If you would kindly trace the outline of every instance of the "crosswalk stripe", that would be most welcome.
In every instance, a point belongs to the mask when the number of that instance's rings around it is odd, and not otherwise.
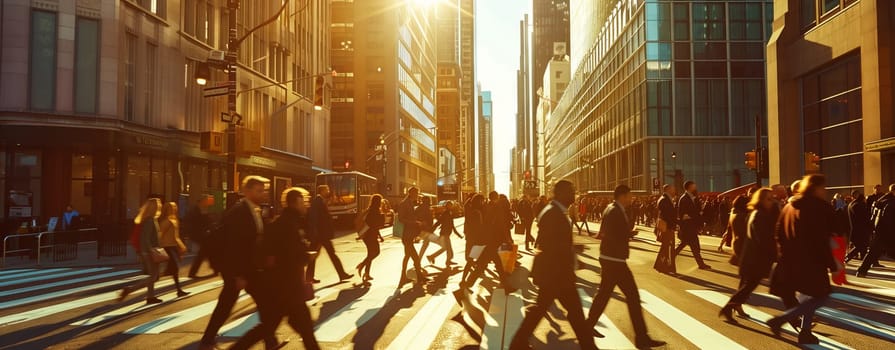
[[[376,312],[391,301],[395,295],[395,286],[391,286],[373,287],[365,294],[349,303],[327,319],[318,323],[315,329],[315,336],[318,341],[323,342],[336,342],[340,341],[375,316]]]
[[[887,339],[891,342],[895,342],[895,327],[871,320],[865,318],[828,307],[822,307],[817,310],[817,314],[835,321],[846,324],[858,329],[875,335]]]
[[[127,330],[123,334],[159,334],[163,332],[182,325],[191,322],[209,314],[214,310],[218,300],[213,300],[208,302],[165,316],[153,321],[147,322]],[[246,299],[250,296],[243,291],[237,300],[237,303]]]
[[[634,349],[636,347],[604,313],[600,316],[596,328],[606,337],[602,338],[595,338],[595,341],[600,348],[617,349]],[[584,311],[586,317],[592,305],[593,296],[588,295],[586,291],[579,289],[579,295],[582,300],[582,304]]]
[[[729,299],[729,296],[723,294],[716,291],[704,290],[688,290],[688,292],[709,302],[719,307],[723,307]],[[749,320],[760,325],[767,326],[765,320],[771,319],[772,316],[757,309],[744,304],[743,308],[750,316]],[[850,346],[837,342],[831,339],[815,333],[820,341],[819,347],[825,349],[848,350],[852,349]],[[798,333],[788,324],[784,324],[782,330],[788,334],[797,335]]]
[[[219,333],[226,337],[231,337],[238,338],[242,336],[260,322],[259,313],[257,311],[249,315],[244,316],[225,325],[220,329]],[[322,289],[315,291],[315,298],[308,302],[309,305],[314,305],[321,300],[328,298],[331,295],[339,291],[339,289],[331,288],[322,288]]]
[[[0,288],[10,286],[46,280],[55,279],[72,276],[80,275],[109,270],[112,268],[108,267],[104,267],[102,268],[98,268],[82,269],[70,271],[64,271],[56,273],[46,274],[25,278],[18,277],[12,280],[4,282],[0,282]]]
[[[520,327],[521,323],[524,318],[524,309],[525,305],[523,300],[518,293],[512,293],[507,298],[506,314],[505,316],[503,336],[503,348],[508,350],[513,338]]]
[[[116,277],[137,272],[137,270],[122,270],[103,274],[61,281],[22,288],[0,292],[0,297],[2,297],[30,292],[43,290],[63,286],[96,280]]]
[[[652,314],[675,331],[686,336],[686,339],[698,347],[704,349],[747,349],[729,338],[719,333],[712,328],[700,322],[691,316],[667,303],[663,300],[643,289],[640,289],[641,299],[645,310]]]
[[[495,350],[502,348],[504,316],[506,310],[507,298],[503,289],[497,288],[492,293],[488,312],[485,316],[485,323],[482,335],[480,349],[484,350],[491,349]]]
[[[889,304],[886,304],[871,300],[847,294],[837,293],[832,293],[831,298],[845,302],[856,304],[862,306],[894,316],[895,316],[895,307]]]
[[[33,269],[12,269],[4,271],[0,271],[0,277],[13,274],[19,274],[29,272],[35,270]]]
[[[176,296],[176,291],[172,291],[158,297],[165,302],[158,304],[147,305],[141,302],[125,306],[115,310],[71,323],[72,326],[88,326],[103,322],[107,320],[114,319],[131,313],[145,310],[164,305],[170,302],[178,300]],[[219,280],[212,282],[203,284],[184,290],[194,295],[196,295],[222,286],[223,282]],[[168,287],[173,284],[173,280],[168,279],[155,284],[156,289]],[[180,283],[186,283],[190,279],[184,279]]]
[[[52,268],[54,269],[32,270],[19,270],[7,271],[6,270],[7,274],[0,276],[0,281],[14,280],[17,279],[36,275],[56,273],[58,272],[70,270],[69,268]]]
[[[414,316],[407,324],[411,327],[404,327],[398,335],[390,344],[386,350],[421,349],[429,349],[437,336],[443,324],[456,304],[451,291],[447,287],[437,290],[427,302]],[[454,274],[449,277],[446,286],[452,286],[460,281],[461,274]]]
[[[108,292],[102,294],[81,298],[68,302],[31,310],[2,317],[0,317],[0,327],[13,324],[34,320],[60,312],[98,303],[113,300],[117,297],[117,292]],[[15,306],[25,305],[25,304],[47,300],[110,286],[123,284],[136,280],[140,276],[136,276],[128,279],[112,281],[97,284],[74,289],[61,291],[3,303],[0,303],[0,310]]]

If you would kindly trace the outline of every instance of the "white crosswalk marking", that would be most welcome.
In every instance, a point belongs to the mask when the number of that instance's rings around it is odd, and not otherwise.
[[[109,278],[135,273],[137,270],[122,270],[98,275],[66,280],[22,288],[0,292],[0,297],[1,297],[48,289],[85,282]]]
[[[0,271],[0,277],[3,277],[7,275],[16,274],[21,274],[29,272],[35,270],[33,269],[10,269],[12,270]]]
[[[832,293],[831,298],[844,302],[849,303],[856,304],[877,311],[885,313],[890,315],[895,316],[895,307],[890,304],[886,304],[864,298],[859,297],[847,294],[839,293]]]
[[[602,338],[595,338],[595,341],[600,348],[609,349],[633,349],[637,347],[614,325],[614,323],[603,313],[599,319],[596,328],[606,337]],[[579,294],[581,298],[585,316],[587,316],[592,305],[593,297],[587,294],[585,290],[579,289]]]
[[[387,348],[387,350],[421,349],[429,349],[437,336],[440,329],[451,311],[455,307],[456,302],[452,295],[451,286],[455,286],[460,280],[461,274],[454,274],[448,280],[447,287],[439,289],[416,314],[407,324],[413,327],[404,327],[397,337],[393,340]]]
[[[45,301],[93,290],[103,288],[130,283],[139,279],[143,276],[135,276],[133,277],[120,280],[116,280],[89,285],[72,289],[63,290],[50,293],[37,295],[30,297],[18,299],[0,303],[0,310],[32,303]],[[130,270],[131,274],[137,270]],[[66,309],[58,309],[62,311]]]
[[[0,288],[10,286],[29,283],[72,276],[81,275],[110,270],[112,268],[106,267],[102,268],[81,269],[72,271],[62,271],[54,273],[40,275],[26,278],[22,278],[22,276],[18,276],[14,279],[4,282],[0,282]]]
[[[895,342],[895,327],[844,312],[828,307],[823,307],[817,310],[817,314],[835,321],[849,325],[858,329],[875,335],[888,340],[891,342]]]
[[[340,341],[361,326],[374,317],[377,312],[394,298],[395,286],[391,286],[373,287],[365,294],[351,302],[342,308],[333,315],[318,324],[315,328],[315,336],[319,342],[336,342]]]
[[[171,292],[158,296],[165,303],[147,305],[141,302],[133,304],[105,313],[71,323],[72,326],[87,326],[124,316],[128,314],[145,310],[164,305],[177,300],[176,291]],[[213,281],[215,282],[206,283],[190,288],[184,289],[192,295],[196,295],[222,286],[223,281]],[[158,289],[167,287],[173,284],[173,280],[169,279],[156,283],[155,288]],[[180,283],[186,283],[190,279],[184,279]]]
[[[25,322],[32,321],[64,311],[78,308],[98,303],[115,300],[117,297],[117,291],[113,292],[108,292],[93,296],[78,299],[37,309],[30,310],[23,312],[10,315],[4,317],[0,317],[0,327]],[[156,285],[160,288],[164,282]]]
[[[497,288],[492,293],[488,312],[485,316],[485,323],[481,339],[480,349],[484,350],[491,349],[501,349],[503,337],[503,317],[506,311],[507,297],[502,288]]]
[[[126,334],[158,334],[171,329],[196,320],[210,314],[214,309],[218,301],[214,300],[194,307],[171,314],[153,321],[148,322],[132,328],[124,332]],[[242,291],[236,303],[241,302],[250,296],[246,293]]]
[[[723,294],[715,291],[703,290],[688,290],[688,292],[705,300],[719,307],[723,307],[729,299],[729,296]],[[767,326],[765,320],[772,318],[772,316],[759,310],[744,304],[743,308],[750,316],[751,321],[762,325]],[[852,348],[844,344],[835,341],[821,335],[815,334],[820,341],[819,348],[826,349],[847,350]],[[783,331],[796,336],[797,332],[788,324],[784,324]]]
[[[641,289],[640,291],[643,308],[648,312],[679,333],[686,336],[687,340],[702,349],[747,349],[737,343],[687,314],[645,290]]]
[[[18,270],[4,271],[5,275],[0,275],[0,281],[17,280],[17,279],[36,275],[49,274],[71,270],[68,268],[53,268],[55,269],[31,270],[32,269],[24,270]]]

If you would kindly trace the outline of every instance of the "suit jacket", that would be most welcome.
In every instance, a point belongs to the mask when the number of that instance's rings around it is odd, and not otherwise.
[[[298,210],[286,207],[280,216],[265,227],[265,234],[263,238],[263,249],[266,256],[274,256],[276,260],[276,265],[272,270],[284,272],[295,272],[300,270],[308,261],[307,247],[301,236],[301,230],[305,228],[306,224],[306,220]]]
[[[674,202],[672,198],[666,194],[663,194],[660,198],[657,204],[658,210],[658,218],[662,219],[668,226],[668,231],[672,233],[677,223],[677,210],[675,206]]]
[[[572,234],[572,224],[567,213],[564,212],[560,203],[554,201],[547,206],[538,219],[539,233],[538,237],[540,252],[535,256],[532,268],[532,274],[534,283],[540,286],[560,286],[573,287],[576,281],[575,268],[575,255]]]
[[[402,241],[406,242],[411,241],[419,235],[421,228],[417,220],[414,203],[406,198],[397,207],[398,219],[404,226],[404,231],[402,237]]]
[[[246,277],[254,273],[258,269],[253,260],[257,245],[259,238],[256,225],[250,207],[243,199],[227,210],[221,220],[222,248],[219,270],[225,275],[236,277]]]
[[[603,216],[603,220],[600,227],[602,239],[600,246],[600,251],[601,257],[606,257],[623,260],[629,258],[629,243],[634,225],[620,204],[614,202],[605,209]]]
[[[830,279],[827,271],[835,269],[837,265],[830,247],[832,233],[833,207],[824,200],[802,195],[784,208],[777,222],[776,235],[780,253],[780,258],[771,281],[771,292],[776,295],[787,294],[794,290],[815,297],[827,296],[831,293]]]
[[[312,201],[308,213],[308,221],[311,240],[313,241],[332,240],[334,236],[334,228],[332,218],[325,201],[323,197],[318,195]]]
[[[700,210],[698,203],[692,199],[690,197],[686,192],[679,198],[678,205],[678,216],[680,228],[680,236],[683,238],[688,238],[697,237],[702,221]],[[690,217],[688,219],[684,219],[685,214]]]
[[[517,210],[516,211],[519,216],[522,220],[531,221],[533,220],[535,214],[533,210],[532,204],[526,200],[521,200],[517,206]]]

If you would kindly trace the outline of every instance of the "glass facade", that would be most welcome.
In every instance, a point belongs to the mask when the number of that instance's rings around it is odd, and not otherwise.
[[[806,76],[802,80],[802,118],[804,151],[813,153],[821,157],[820,168],[827,178],[828,187],[838,189],[863,188],[863,124],[860,55],[855,54],[840,60],[820,71]]]
[[[755,118],[765,118],[765,44],[770,35],[772,1],[688,1],[622,0],[603,24],[593,45],[580,62],[568,89],[561,99],[548,125],[548,178],[577,180],[581,190],[609,190],[621,183],[629,184],[633,189],[646,191],[652,187],[651,177],[664,183],[682,179],[697,181],[705,191],[721,191],[753,181],[743,163],[743,153],[754,148]]]

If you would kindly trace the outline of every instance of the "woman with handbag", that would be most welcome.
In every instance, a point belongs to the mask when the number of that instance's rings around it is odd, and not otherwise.
[[[358,276],[362,278],[362,282],[365,284],[374,279],[370,276],[370,271],[372,262],[380,253],[380,248],[379,243],[385,241],[380,233],[380,229],[384,226],[385,218],[381,210],[382,200],[381,195],[372,195],[370,204],[364,216],[364,220],[366,231],[360,233],[360,239],[363,240],[367,250],[367,256],[357,267]]]
[[[155,304],[163,302],[154,296],[154,282],[159,278],[159,264],[164,261],[168,260],[168,256],[163,248],[159,247],[159,228],[157,220],[161,214],[161,201],[157,198],[149,198],[140,209],[134,220],[135,225],[139,227],[139,249],[138,253],[149,276],[141,281],[123,288],[119,295],[118,302],[122,301],[132,292],[145,286],[147,289],[146,304]]]
[[[177,216],[178,208],[176,203],[169,202],[164,204],[159,222],[160,235],[159,238],[159,244],[163,247],[169,258],[164,273],[166,275],[171,275],[176,287],[178,297],[182,297],[190,294],[182,290],[179,278],[179,266],[181,255],[186,252],[186,246],[182,241],[179,232],[180,223]]]

